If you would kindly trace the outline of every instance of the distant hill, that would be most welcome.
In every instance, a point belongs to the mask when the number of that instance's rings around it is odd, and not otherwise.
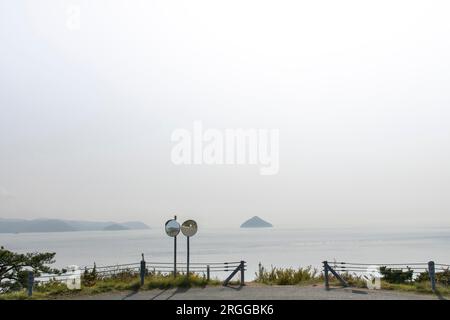
[[[128,230],[130,229],[122,224],[113,224],[109,225],[102,229],[105,231],[115,231]]]
[[[264,228],[273,227],[273,225],[268,222],[264,221],[264,220],[257,216],[254,216],[243,223],[240,227],[243,228]]]
[[[16,219],[11,220],[5,219],[0,219],[0,233],[12,233],[43,232],[60,232],[77,231],[71,225],[61,220],[53,219],[22,220]]]
[[[81,221],[53,219],[37,219],[33,220],[15,219],[8,219],[0,218],[0,233],[20,233],[43,232],[59,232],[82,231],[118,230],[126,230],[149,229],[147,225],[141,222],[136,221],[120,223],[110,222]]]
[[[66,220],[65,222],[72,226],[75,230],[86,231],[95,231],[102,230],[106,227],[115,223],[116,222],[108,221],[104,222],[92,221],[84,221],[70,220]]]
[[[149,227],[145,224],[141,222],[137,221],[132,221],[128,222],[124,222],[119,224],[128,228],[128,229],[139,230],[149,229]]]

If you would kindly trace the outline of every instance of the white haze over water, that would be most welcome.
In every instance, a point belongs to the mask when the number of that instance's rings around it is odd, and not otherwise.
[[[449,1],[330,1],[260,1],[64,0],[16,1],[0,0],[0,218],[49,218],[123,221],[140,220],[156,228],[174,214],[197,220],[200,226],[237,226],[255,214],[280,227],[351,225],[423,225],[448,226],[450,221],[450,48]],[[261,177],[258,166],[176,166],[171,162],[172,132],[178,128],[191,128],[195,120],[215,129],[254,128],[279,130],[279,173]],[[36,235],[17,235],[11,249]],[[41,248],[50,248],[60,242],[44,241]],[[79,24],[73,22],[73,12],[79,12]],[[63,235],[67,241],[79,233]]]
[[[231,262],[243,260],[247,261],[249,270],[246,275],[246,279],[251,279],[258,268],[259,261],[267,268],[274,267],[305,267],[309,265],[320,268],[323,260],[380,264],[387,263],[426,263],[432,259],[437,263],[450,264],[450,252],[447,247],[450,240],[450,228],[436,228],[392,229],[380,231],[375,229],[347,228],[265,229],[217,229],[200,230],[190,241],[191,247],[191,262]],[[10,250],[22,252],[36,251],[40,252],[45,251],[56,252],[56,266],[61,268],[69,265],[92,266],[95,261],[97,266],[130,263],[138,263],[143,252],[148,262],[173,262],[173,239],[168,237],[162,228],[149,230],[52,233],[14,234],[0,234],[0,244],[5,245]],[[178,262],[186,262],[186,237],[178,236]],[[214,274],[222,278],[225,274]]]

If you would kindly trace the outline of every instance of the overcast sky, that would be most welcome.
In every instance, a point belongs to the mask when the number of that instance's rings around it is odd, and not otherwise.
[[[176,212],[181,219],[194,218],[203,226],[236,226],[255,214],[279,226],[293,226],[359,224],[419,224],[450,225],[450,4],[446,1],[255,1],[71,0],[10,1],[0,0],[0,218],[55,218],[101,220],[140,220],[157,227]],[[171,162],[172,132],[179,127],[191,130],[196,119],[209,128],[255,128],[280,129],[280,166],[278,175],[262,176],[255,165],[223,166],[218,165],[176,166]]]

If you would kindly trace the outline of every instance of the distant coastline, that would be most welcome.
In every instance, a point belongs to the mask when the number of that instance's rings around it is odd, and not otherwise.
[[[8,219],[0,218],[0,233],[28,233],[63,232],[86,231],[109,231],[132,230],[136,230],[149,229],[149,226],[142,222],[138,221],[131,221],[119,223],[108,221],[104,222],[94,221],[72,220],[50,219],[36,219],[32,220],[18,219]]]

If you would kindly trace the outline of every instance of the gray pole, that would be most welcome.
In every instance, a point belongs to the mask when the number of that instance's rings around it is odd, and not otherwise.
[[[323,262],[324,268],[324,275],[325,285],[325,289],[327,290],[329,289],[329,285],[328,270],[328,265],[327,261],[325,261]]]
[[[29,271],[28,274],[28,296],[31,297],[33,292],[34,280],[34,275],[32,271]]]
[[[431,283],[431,288],[434,293],[436,290],[435,272],[435,265],[434,261],[429,261],[428,263],[429,275]]]
[[[244,274],[245,270],[245,262],[243,261],[240,262],[241,270],[241,278],[240,282],[241,286],[244,286],[245,284]]]
[[[142,286],[144,285],[144,281],[146,272],[146,263],[144,258],[144,254],[142,252],[142,259],[140,265],[140,285]]]
[[[190,244],[189,240],[190,238],[188,235],[187,240],[187,276],[189,279],[189,273],[190,257]]]
[[[176,277],[177,273],[177,263],[176,259],[177,253],[177,238],[175,235],[174,240],[174,277]]]

